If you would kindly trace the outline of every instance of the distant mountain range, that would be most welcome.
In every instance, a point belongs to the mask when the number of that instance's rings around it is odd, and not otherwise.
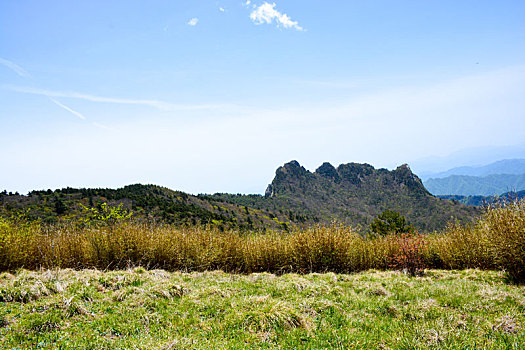
[[[473,147],[456,150],[455,152],[439,156],[431,156],[424,158],[412,159],[408,162],[415,173],[424,181],[438,173],[443,172],[448,169],[466,166],[477,167],[503,160],[521,159],[525,158],[525,142],[517,144],[502,146],[487,146]]]
[[[505,159],[483,166],[468,166],[456,167],[443,172],[433,173],[425,173],[420,177],[425,181],[431,178],[443,178],[454,175],[459,175],[483,177],[485,176],[499,174],[511,174],[518,175],[525,174],[525,159]]]
[[[454,175],[443,178],[429,179],[424,182],[425,187],[434,195],[461,195],[465,196],[480,195],[484,196],[497,195],[507,192],[525,190],[525,174],[518,175],[500,174],[498,175],[490,175],[482,177],[472,176]]]
[[[473,196],[496,196],[506,192],[525,190],[525,159],[506,159],[485,166],[473,167],[457,167],[444,172],[432,174],[430,178],[427,178],[424,182],[425,187],[434,195],[450,195]]]
[[[449,200],[456,201],[471,206],[484,206],[501,203],[506,203],[525,198],[525,189],[524,191],[512,192],[508,192],[498,196],[486,196],[476,195],[472,196],[452,195],[439,195],[438,197]]]
[[[324,163],[314,172],[308,171],[296,161],[291,161],[278,168],[272,182],[268,187],[265,195],[238,195],[221,193],[196,196],[158,186],[137,184],[118,189],[77,189],[69,188],[53,191],[32,191],[27,196],[4,192],[0,194],[0,214],[7,215],[14,212],[22,212],[31,219],[38,219],[49,222],[82,215],[82,206],[98,207],[103,203],[114,205],[122,204],[126,208],[133,211],[135,217],[181,225],[210,224],[225,228],[235,228],[243,230],[288,229],[293,226],[309,225],[319,223],[327,224],[335,220],[366,230],[367,226],[378,214],[387,209],[401,212],[418,230],[431,231],[444,228],[450,220],[470,221],[480,213],[480,209],[433,196],[425,188],[420,180],[405,164],[392,171],[385,169],[376,169],[370,165],[354,163],[342,164],[336,168],[328,163]]]

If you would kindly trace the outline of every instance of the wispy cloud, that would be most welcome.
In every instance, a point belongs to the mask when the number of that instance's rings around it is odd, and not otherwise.
[[[186,23],[191,26],[196,26],[199,20],[199,19],[195,17],[191,19]]]
[[[28,72],[18,65],[13,62],[3,58],[0,58],[0,63],[13,71],[17,74],[22,77],[28,78],[32,76],[28,73]]]
[[[55,99],[51,97],[49,97],[52,102],[53,102],[60,107],[74,115],[79,118],[83,120],[87,119],[86,118],[84,115],[79,112],[74,110],[67,106],[61,103]]]
[[[304,28],[300,26],[297,21],[293,21],[288,15],[280,12],[275,9],[276,4],[272,3],[264,2],[263,4],[257,7],[254,7],[254,9],[250,14],[250,19],[256,24],[261,24],[265,23],[270,24],[275,20],[277,26],[281,26],[287,29],[291,28],[295,29],[299,31],[304,31]],[[247,1],[245,5],[251,4]]]
[[[189,105],[177,104],[156,100],[134,99],[128,99],[108,97],[86,94],[70,91],[57,91],[33,88],[29,87],[7,85],[3,85],[2,88],[12,91],[23,93],[38,95],[54,98],[68,98],[79,99],[94,102],[133,105],[140,105],[149,106],[164,111],[189,110],[209,110],[220,109],[224,110],[241,109],[240,106],[228,104],[200,105]]]

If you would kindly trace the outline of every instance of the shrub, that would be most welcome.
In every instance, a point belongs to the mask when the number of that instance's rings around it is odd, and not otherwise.
[[[505,270],[512,281],[518,283],[525,283],[525,200],[521,200],[488,207],[479,223],[479,228],[487,237],[490,243],[491,252],[498,266]]]
[[[429,236],[429,248],[427,252],[427,257],[431,265],[439,268],[456,269],[478,268],[483,269],[497,269],[490,247],[490,243],[488,237],[480,229],[478,225],[462,225],[455,223],[449,225],[444,233],[436,234]]]
[[[417,233],[401,233],[395,236],[398,246],[399,251],[397,253],[393,258],[392,267],[403,271],[412,276],[422,275],[424,269],[423,254],[426,248],[426,245],[423,236]]]
[[[121,203],[117,206],[111,206],[106,203],[102,203],[98,208],[91,207],[87,207],[81,204],[83,211],[80,218],[79,217],[78,222],[82,227],[89,226],[93,227],[96,226],[103,226],[114,225],[121,222],[128,220],[132,217],[133,213],[127,209],[123,208],[123,204]]]

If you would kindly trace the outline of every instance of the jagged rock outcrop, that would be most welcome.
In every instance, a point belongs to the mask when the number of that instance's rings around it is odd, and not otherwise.
[[[294,160],[285,164],[277,169],[274,179],[267,189],[266,195],[283,207],[287,207],[310,216],[315,216],[326,222],[336,219],[346,223],[367,225],[377,215],[387,209],[401,212],[418,228],[424,230],[432,230],[444,227],[451,219],[468,220],[478,214],[479,210],[434,197],[426,190],[418,176],[413,173],[406,163],[393,170],[375,169],[372,165],[355,163],[341,164],[337,168],[326,161],[312,173]]]

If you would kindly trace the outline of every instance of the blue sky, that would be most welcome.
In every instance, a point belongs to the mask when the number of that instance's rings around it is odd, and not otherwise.
[[[132,183],[153,183],[194,193],[232,192],[262,193],[279,165],[294,158],[311,170],[323,163],[367,162],[377,167],[392,167],[408,162],[417,171],[430,171],[460,165],[444,161],[456,154],[472,154],[461,158],[462,164],[487,162],[506,157],[525,157],[525,3],[521,1],[195,1],[26,1],[0,1],[0,155],[3,165],[0,174],[0,188],[23,192],[33,189],[72,187],[118,187]]]

